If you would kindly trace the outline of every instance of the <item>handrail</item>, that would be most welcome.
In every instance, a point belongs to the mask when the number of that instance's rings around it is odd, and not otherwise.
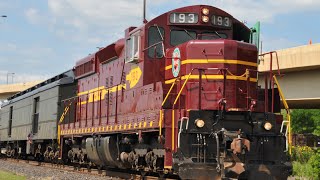
[[[175,125],[175,112],[174,108],[184,89],[192,74],[194,70],[198,69],[199,71],[214,70],[219,70],[219,72],[223,72],[223,75],[225,80],[227,79],[226,74],[227,73],[228,73],[232,76],[237,76],[233,74],[227,69],[225,68],[193,68],[190,72],[185,79],[183,84],[178,93],[177,96],[174,101],[172,107],[172,128],[171,126],[172,132],[171,131],[172,139],[172,151],[174,151],[175,147],[175,140],[174,136],[175,130],[174,131]],[[159,121],[159,134],[161,137],[162,131],[163,111],[162,107],[161,106],[159,116],[160,114]],[[168,98],[177,80],[180,80],[180,78],[176,78],[174,82],[172,84],[167,94],[162,103],[162,106],[164,105]],[[245,73],[240,76],[240,77],[244,77],[245,75],[247,78],[251,78],[248,75],[250,70],[247,69]],[[199,72],[199,74],[201,79],[203,75]]]
[[[168,92],[161,105],[161,108],[159,114],[159,136],[163,135],[162,134],[162,129],[163,113],[162,106],[164,105],[168,98],[174,86],[179,78],[176,78],[174,82],[172,84]]]
[[[178,148],[180,148],[180,138],[182,131],[182,127],[184,119],[185,120],[187,120],[186,127],[186,131],[188,129],[189,119],[188,117],[182,117],[180,121],[181,121],[180,127],[178,135]]]
[[[281,75],[279,65],[279,63],[277,51],[269,51],[271,52],[264,53],[259,55],[259,56],[264,57],[264,56],[269,54],[270,56],[270,73],[272,73],[273,69],[272,71],[273,66],[272,68],[273,64],[272,66],[273,58],[272,54],[274,53],[276,56],[277,69],[278,75]]]
[[[188,75],[183,84],[174,102],[172,106],[172,121],[171,134],[172,140],[171,138],[172,146],[172,151],[176,150],[175,149],[175,135],[174,137],[175,129],[174,131],[175,127],[175,120],[174,107],[178,100],[183,90],[191,75],[194,70],[197,69],[200,71],[205,70],[222,70],[218,68],[211,68],[205,69],[197,68],[193,68]],[[201,77],[199,78],[202,78],[202,74],[200,74]],[[200,96],[199,98],[201,98]],[[224,77],[225,79],[225,76]]]
[[[176,78],[174,82],[172,84],[164,100],[163,101],[161,106],[163,106],[164,105],[172,90],[176,82],[179,78]]]
[[[175,127],[174,128],[175,124],[175,120],[174,107],[182,92],[182,91],[184,88],[192,73],[194,69],[195,69],[197,68],[193,68],[186,78],[184,83],[181,88],[173,104],[172,111],[172,128],[171,126],[172,133],[171,131],[172,140],[171,138],[172,144],[172,151],[174,151],[175,147],[175,135],[174,137],[175,129],[174,131]]]
[[[269,82],[270,84],[269,85],[272,91],[271,94],[272,92],[271,109],[272,114],[274,111],[274,98],[275,94],[274,89],[274,80],[273,75],[274,77],[273,68],[273,55],[274,53],[276,57],[277,69],[276,69],[279,76],[281,76],[279,65],[279,61],[277,51],[269,51],[271,52],[264,53],[259,55],[259,56],[264,57],[266,55],[270,55],[270,63],[269,76],[270,82]],[[267,88],[267,82],[265,84]],[[266,81],[267,81],[267,77],[266,76]],[[267,92],[268,91],[264,92],[267,93]],[[267,97],[267,95],[264,96]],[[268,99],[264,100],[267,101],[267,100]],[[266,104],[268,104],[267,102]]]
[[[58,124],[58,128],[57,129],[58,133],[57,134],[57,141],[59,146],[60,146],[60,142],[61,130],[61,124],[65,118],[65,117],[69,110],[71,105],[72,105],[72,101],[71,101],[68,106],[65,107],[64,111],[60,117]]]
[[[289,135],[288,133],[288,137],[289,136],[288,140],[289,148],[288,146],[290,156],[292,152],[291,146],[292,142],[291,131],[291,121],[290,110],[288,105],[281,88],[279,83],[276,77],[276,75],[274,75],[273,78],[275,80],[275,84],[277,85],[279,93],[285,108],[287,112],[287,121],[288,121],[286,134],[284,135],[286,136],[288,130]]]
[[[192,69],[190,73],[188,75],[186,79],[179,92],[174,102],[173,107],[175,105],[181,94],[184,88],[192,73],[194,69]]]
[[[206,69],[200,68],[193,68],[188,75],[184,82],[184,83],[181,88],[174,102],[173,106],[175,105],[181,94],[185,86],[191,75],[193,71],[197,69],[200,70],[205,70],[203,71],[208,70],[224,70],[224,68],[204,68]]]

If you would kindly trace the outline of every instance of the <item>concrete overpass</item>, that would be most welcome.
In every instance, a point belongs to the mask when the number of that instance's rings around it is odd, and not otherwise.
[[[290,108],[300,108],[304,109],[311,108],[320,108],[320,44],[314,44],[302,46],[286,49],[276,51],[278,56],[279,63],[279,67],[281,72],[284,76],[278,78],[281,87],[284,93],[285,98],[288,102]],[[260,64],[258,68],[260,72],[265,72],[270,70],[270,55],[266,55],[260,60]],[[272,58],[273,60],[272,70],[277,71],[276,54],[274,53]],[[263,77],[259,77],[259,82],[263,87]]]
[[[3,100],[4,100],[13,95],[21,91],[25,90],[42,82],[43,81],[31,81],[33,82],[20,83],[14,84],[10,84],[0,85],[0,101]]]

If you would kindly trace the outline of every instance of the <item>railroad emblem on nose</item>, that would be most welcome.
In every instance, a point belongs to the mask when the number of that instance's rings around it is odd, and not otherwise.
[[[181,61],[180,62],[181,56],[179,48],[175,48],[172,55],[172,72],[174,77],[178,77],[180,71]]]

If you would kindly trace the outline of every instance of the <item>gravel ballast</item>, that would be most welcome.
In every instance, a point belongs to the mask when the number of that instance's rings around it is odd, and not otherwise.
[[[0,159],[0,169],[6,171],[12,172],[18,175],[22,175],[24,176],[29,180],[75,180],[79,179],[84,180],[115,180],[120,178],[114,178],[105,176],[93,175],[84,173],[67,171],[62,169],[46,167],[44,166],[37,166],[29,164],[22,162],[14,162],[7,160]]]

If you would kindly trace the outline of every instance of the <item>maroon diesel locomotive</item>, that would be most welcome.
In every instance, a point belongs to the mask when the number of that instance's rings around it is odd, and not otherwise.
[[[218,178],[245,178],[252,179],[273,177],[279,179],[285,179],[291,174],[292,168],[286,152],[286,138],[280,131],[282,116],[278,115],[280,98],[270,79],[266,78],[265,88],[258,86],[257,77],[258,49],[251,42],[251,37],[255,32],[223,10],[211,6],[197,5],[177,9],[163,14],[138,27],[126,28],[124,37],[76,63],[75,74],[77,81],[77,96],[63,101],[65,109],[60,119],[58,131],[58,139],[61,159],[85,165],[90,164],[103,168],[111,167],[178,175],[181,179]]]

